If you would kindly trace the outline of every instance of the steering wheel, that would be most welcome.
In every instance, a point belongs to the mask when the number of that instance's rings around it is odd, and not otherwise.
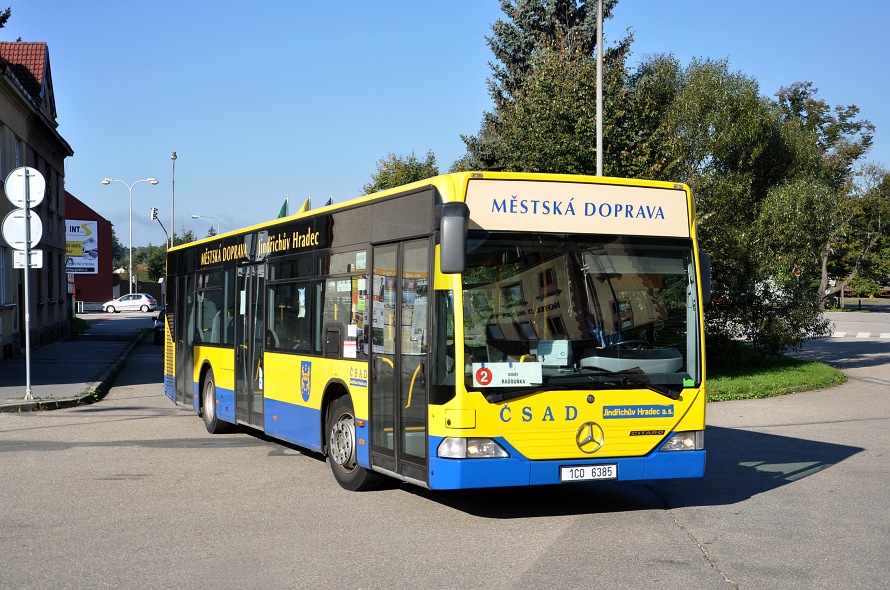
[[[635,340],[628,340],[612,343],[605,346],[604,349],[608,349],[624,347],[631,349],[647,349],[652,348],[651,343],[646,340],[639,339]]]

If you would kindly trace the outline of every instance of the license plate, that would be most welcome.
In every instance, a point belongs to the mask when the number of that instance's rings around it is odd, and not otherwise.
[[[560,482],[598,480],[617,479],[617,464],[604,464],[602,465],[596,465],[560,467]]]

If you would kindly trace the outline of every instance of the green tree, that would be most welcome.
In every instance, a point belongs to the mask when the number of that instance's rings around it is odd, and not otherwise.
[[[822,197],[826,202],[822,208],[830,211],[828,224],[820,225],[821,252],[817,259],[820,268],[817,295],[821,307],[839,294],[849,282],[856,279],[870,255],[884,236],[879,232],[869,230],[869,219],[875,218],[871,213],[881,202],[868,198],[858,189],[857,178],[862,160],[872,144],[875,127],[867,120],[857,118],[860,110],[854,105],[837,106],[833,109],[818,96],[818,90],[809,82],[799,82],[783,88],[777,93],[778,103],[784,123],[791,131],[803,137],[808,156],[802,159],[798,173],[812,179],[824,188]],[[803,231],[813,232],[809,225],[800,225]],[[836,279],[831,286],[832,274]]]
[[[606,175],[686,182],[694,190],[697,232],[702,248],[712,254],[714,282],[727,296],[724,303],[706,308],[706,328],[711,352],[742,337],[773,353],[827,332],[828,324],[821,315],[829,275],[843,278],[836,290],[853,279],[870,288],[887,268],[886,191],[890,181],[876,173],[866,182],[861,167],[874,130],[854,106],[829,107],[810,83],[797,83],[779,91],[774,99],[762,95],[756,79],[731,69],[725,60],[697,59],[684,68],[672,55],[650,56],[631,72],[626,64],[632,38],[628,36],[604,52],[604,166]],[[478,134],[463,138],[468,153],[453,165],[452,170],[497,169],[595,174],[595,47],[592,2],[545,0],[504,0],[501,7],[509,20],[495,23],[489,43],[496,59],[489,82],[495,109],[485,113]],[[615,3],[606,3],[604,15],[607,19]]]
[[[844,231],[838,232],[836,238],[822,254],[822,273],[820,287],[824,300],[839,295],[841,287],[848,286],[857,296],[872,296],[882,294],[883,288],[890,285],[890,232],[887,227],[890,216],[890,172],[876,164],[868,164],[860,169],[854,176],[850,193],[842,202],[846,216]],[[826,286],[829,277],[837,277],[835,284]]]
[[[506,169],[520,171],[544,171],[583,174],[596,169],[596,126],[595,113],[590,112],[590,105],[595,104],[596,78],[593,60],[579,60],[562,52],[545,49],[535,54],[529,61],[529,69],[522,93],[500,110],[497,127],[499,164]]]
[[[115,269],[128,266],[128,249],[121,243],[116,234],[114,227],[112,227],[111,242],[113,265]]]
[[[760,95],[757,80],[730,70],[726,61],[695,60],[684,70],[671,57],[650,58],[630,80],[632,89],[628,103],[636,119],[654,105],[655,158],[650,158],[652,177],[687,182],[695,193],[697,230],[703,247],[713,254],[715,279],[729,296],[730,303],[708,309],[707,317],[709,341],[721,343],[744,337],[771,353],[799,346],[807,338],[825,334],[829,328],[820,311],[826,296],[826,267],[829,255],[838,254],[838,238],[862,226],[867,200],[851,197],[851,179],[872,138],[870,123],[856,119],[859,110],[852,106],[829,108],[807,82],[781,90],[774,101]],[[858,232],[869,240],[855,246],[859,257],[850,265],[852,277],[862,266],[862,258],[877,242],[878,231]],[[659,80],[641,92],[640,79],[653,76]],[[645,96],[658,88],[654,99]]]
[[[400,156],[390,153],[378,162],[376,171],[372,178],[371,182],[363,187],[364,195],[396,187],[438,175],[439,171],[434,154],[430,150],[423,161],[418,160],[413,152],[407,156]]]
[[[491,63],[492,76],[489,80],[489,88],[497,108],[501,108],[521,95],[533,66],[535,56],[543,49],[558,50],[566,55],[591,59],[596,47],[596,3],[577,0],[501,0],[500,7],[509,20],[498,19],[492,26],[492,36],[485,38],[498,63]],[[609,19],[617,0],[604,0],[603,5],[604,19]]]
[[[145,264],[145,270],[138,275],[140,279],[155,282],[159,279],[166,276],[166,266],[167,250],[166,246],[154,246],[150,244],[149,245],[138,249],[138,258],[135,252],[133,257],[139,262],[136,264]],[[175,236],[175,245],[179,245],[196,241],[197,238],[192,230],[184,230],[182,234]],[[208,235],[215,234],[215,228],[210,228]]]
[[[4,28],[7,22],[11,16],[11,7],[8,7],[4,10],[0,11],[0,28]]]
[[[486,38],[497,62],[491,63],[492,75],[489,79],[489,90],[495,105],[494,111],[484,113],[479,134],[462,137],[468,152],[452,166],[450,170],[491,169],[573,171],[587,167],[592,155],[595,164],[595,116],[595,76],[596,20],[595,3],[572,0],[502,0],[501,8],[509,20],[498,19],[492,27],[493,35]],[[618,91],[611,82],[621,77],[631,37],[627,36],[604,54],[606,86],[617,90],[607,95],[617,105]],[[604,17],[609,18],[616,1],[604,1]]]
[[[175,236],[174,237],[174,246],[180,245],[193,242],[198,240],[192,229],[184,230],[181,233]]]
[[[761,95],[755,79],[730,69],[727,61],[693,60],[684,70],[671,57],[653,57],[643,70],[663,78],[648,85],[659,89],[673,84],[673,91],[659,91],[659,95],[670,100],[654,121],[659,142],[654,170],[658,179],[683,181],[691,186],[695,197],[697,231],[702,248],[712,254],[714,282],[726,296],[724,303],[706,308],[706,328],[711,352],[717,357],[732,342],[742,337],[771,353],[800,345],[805,338],[823,334],[827,327],[805,282],[791,281],[793,266],[777,270],[777,261],[760,241],[773,235],[763,229],[776,226],[776,217],[764,209],[772,193],[792,176],[804,151],[790,141],[775,103]],[[664,104],[641,95],[635,86],[632,104]],[[777,194],[777,203],[789,198],[789,190]]]
[[[144,250],[141,261],[145,266],[145,274],[140,273],[139,278],[152,282],[156,282],[161,278],[166,276],[166,258],[167,250],[166,246],[154,246],[150,244]]]

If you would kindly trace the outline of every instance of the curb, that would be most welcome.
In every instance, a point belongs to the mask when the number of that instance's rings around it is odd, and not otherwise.
[[[142,342],[149,332],[141,329],[136,338],[130,342],[123,352],[116,357],[102,373],[96,381],[90,382],[80,394],[74,397],[41,399],[14,403],[0,404],[0,412],[9,413],[43,411],[62,409],[92,404],[101,400],[105,397],[127,358]]]

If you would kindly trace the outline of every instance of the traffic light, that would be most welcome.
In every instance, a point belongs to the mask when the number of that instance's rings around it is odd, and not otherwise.
[[[155,220],[158,219],[158,209],[153,207],[151,209],[151,220]]]

